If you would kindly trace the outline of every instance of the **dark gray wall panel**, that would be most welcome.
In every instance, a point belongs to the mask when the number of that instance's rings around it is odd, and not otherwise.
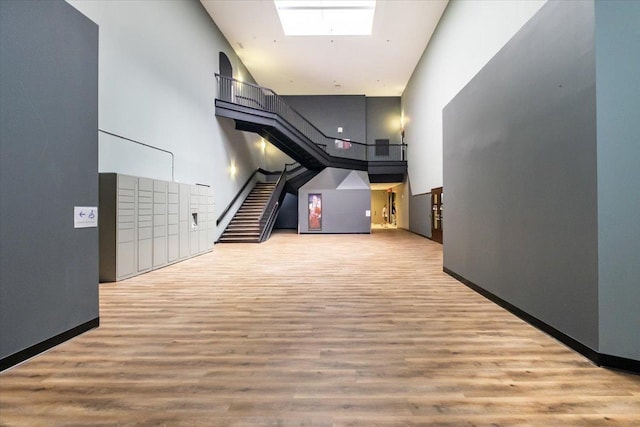
[[[328,137],[341,138],[363,143],[366,141],[366,108],[365,95],[319,95],[317,96],[286,96],[282,98]],[[338,135],[337,128],[343,127],[343,133]]]
[[[366,97],[366,144],[375,144],[375,139],[388,139],[391,144],[401,144],[401,126],[400,122],[401,114],[401,97]]]
[[[602,353],[640,360],[640,140],[640,81],[640,1],[609,1],[596,3],[595,10],[597,98],[598,168],[599,266],[600,349]]]
[[[370,233],[371,229],[371,224],[370,217],[366,217],[365,212],[371,209],[371,195],[370,191],[364,190],[316,190],[310,191],[300,190],[299,197],[303,200],[308,200],[308,193],[320,193],[322,196],[322,231],[310,231],[308,228],[308,211],[305,203],[299,203],[300,208],[299,213],[299,224],[301,233],[325,234],[348,233]]]
[[[363,171],[354,171],[332,168],[326,168],[310,181],[299,189],[298,202],[299,233],[323,234],[342,233],[371,233],[371,217],[366,217],[366,211],[371,211],[371,193],[367,173]],[[322,194],[322,231],[309,230],[308,203],[308,194]],[[351,180],[357,185],[349,185],[347,189],[340,189],[341,184],[349,180],[350,174],[357,174],[361,180]]]
[[[275,223],[274,228],[279,229],[297,229],[298,223],[298,197],[289,193],[287,193],[284,198],[281,206]]]
[[[426,193],[424,194],[414,195],[409,198],[409,230],[417,234],[431,238],[431,193]]]
[[[593,4],[589,2],[549,2],[535,15],[444,109],[444,189],[446,196],[444,231],[444,266],[449,269],[593,349],[598,349],[598,315],[595,87],[594,22]]]
[[[98,27],[75,9],[63,1],[30,2],[2,0],[0,4],[0,121],[0,357],[4,358],[98,318],[98,228],[74,229],[74,206],[98,206],[97,144],[98,92]]]

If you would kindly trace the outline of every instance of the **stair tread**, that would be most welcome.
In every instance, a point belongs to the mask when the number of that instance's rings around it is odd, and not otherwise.
[[[218,241],[221,243],[258,243],[262,229],[260,222],[260,218],[271,197],[276,186],[276,183],[266,183],[258,182],[245,199],[236,213],[233,217],[220,237]]]

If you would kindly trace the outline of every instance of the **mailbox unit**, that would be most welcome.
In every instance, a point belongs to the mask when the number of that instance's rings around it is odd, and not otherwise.
[[[212,250],[215,236],[214,200],[213,191],[210,187],[201,185],[191,185],[113,173],[101,173],[99,178],[100,192],[99,218],[100,254],[100,282],[109,282],[121,280],[171,264]]]

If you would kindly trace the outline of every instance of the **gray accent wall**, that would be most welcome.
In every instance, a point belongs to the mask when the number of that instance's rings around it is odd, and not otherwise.
[[[31,2],[2,0],[0,4],[0,142],[0,358],[4,359],[87,324],[98,319],[98,228],[74,228],[74,206],[98,206],[98,26],[62,0]]]
[[[401,97],[366,97],[366,143],[371,145],[375,144],[375,139],[388,139],[391,144],[401,144]]]
[[[275,229],[297,229],[298,225],[298,197],[290,193],[286,193],[281,204],[274,226]]]
[[[366,212],[371,210],[371,191],[367,172],[333,168],[326,168],[306,184],[299,189],[298,196],[299,233],[324,234],[347,233],[371,233],[371,217],[366,215]],[[308,201],[309,194],[322,194],[322,230],[309,230]]]
[[[437,25],[402,94],[402,108],[405,121],[405,140],[408,145],[408,174],[411,179],[413,194],[423,194],[443,185],[443,159],[442,110],[453,98],[544,4],[546,0],[469,1],[451,0],[446,4],[446,8]]]
[[[292,107],[301,114],[328,137],[347,139],[357,142],[363,143],[367,140],[366,118],[367,120],[365,95],[310,95],[308,96],[283,96],[282,98]],[[343,127],[343,133],[338,134],[338,127]]]
[[[376,139],[388,139],[391,144],[401,144],[401,97],[366,97],[362,95],[309,95],[307,96],[282,96],[285,101],[327,136],[351,140],[357,142],[373,145]],[[338,127],[343,127],[343,134],[338,134]]]
[[[425,237],[431,238],[431,193],[425,193],[410,196],[409,203],[409,230]]]
[[[602,353],[640,360],[640,123],[638,119],[640,112],[640,30],[640,1],[607,1],[595,3],[597,123],[598,229],[599,304],[600,314],[600,349]]]
[[[592,2],[549,2],[517,33],[443,110],[445,215],[444,228],[444,267],[472,282],[592,349],[598,349],[598,234],[596,184],[596,113],[594,27],[594,8]]]

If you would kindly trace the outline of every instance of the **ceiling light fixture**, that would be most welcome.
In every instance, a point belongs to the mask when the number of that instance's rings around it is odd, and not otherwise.
[[[274,0],[285,36],[338,36],[371,35],[376,4],[376,0]]]

